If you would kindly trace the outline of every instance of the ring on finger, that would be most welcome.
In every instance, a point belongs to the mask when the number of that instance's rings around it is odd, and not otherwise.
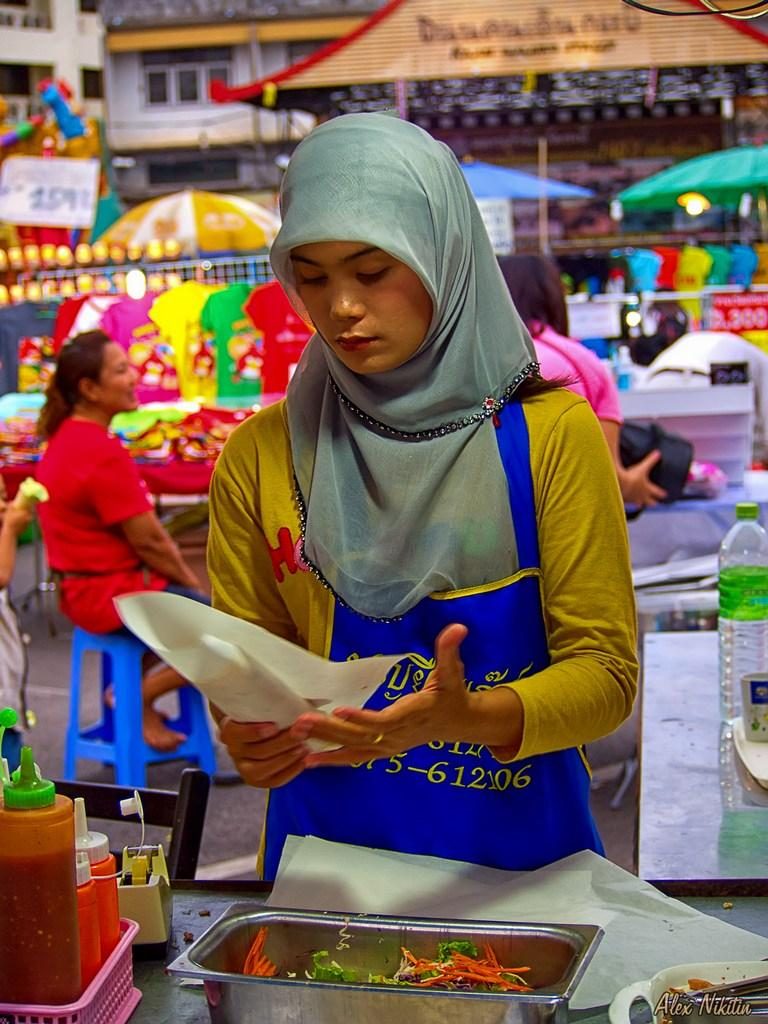
[[[372,745],[377,745],[379,744],[383,741],[384,737],[384,733],[380,733],[376,735],[376,736],[372,741]]]

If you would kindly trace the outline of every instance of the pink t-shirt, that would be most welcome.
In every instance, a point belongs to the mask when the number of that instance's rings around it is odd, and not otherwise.
[[[543,328],[533,340],[540,365],[542,377],[546,379],[565,378],[570,380],[568,388],[586,399],[599,419],[623,423],[619,401],[618,390],[609,371],[592,351],[578,341],[562,336],[548,326]]]
[[[111,305],[102,315],[101,326],[105,333],[125,349],[130,363],[138,371],[137,396],[140,403],[157,402],[172,402],[178,400],[180,395],[174,350],[149,317],[149,311],[157,296],[149,292],[139,300],[124,296]]]

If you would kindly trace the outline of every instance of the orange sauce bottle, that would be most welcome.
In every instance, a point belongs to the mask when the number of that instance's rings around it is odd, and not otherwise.
[[[120,936],[120,917],[118,897],[116,859],[110,852],[108,837],[103,833],[89,830],[86,817],[83,798],[76,798],[74,803],[76,851],[86,853],[90,863],[90,871],[95,887],[98,907],[101,955],[101,963],[105,962],[118,943]]]
[[[76,853],[78,916],[80,948],[81,984],[84,992],[98,972],[102,963],[100,938],[98,902],[95,883],[91,877],[90,864],[86,853]]]

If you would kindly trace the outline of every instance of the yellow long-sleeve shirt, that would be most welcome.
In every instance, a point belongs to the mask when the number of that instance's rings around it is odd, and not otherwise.
[[[518,759],[590,742],[614,730],[629,715],[637,687],[636,622],[625,518],[612,462],[600,427],[586,401],[558,388],[524,400],[523,405],[528,431],[540,554],[542,593],[551,664],[540,672],[511,684],[520,696],[524,712],[524,731]],[[253,415],[232,434],[217,465],[212,485],[208,563],[215,607],[261,626],[320,655],[328,655],[333,617],[333,596],[298,560],[299,523],[284,402]]]

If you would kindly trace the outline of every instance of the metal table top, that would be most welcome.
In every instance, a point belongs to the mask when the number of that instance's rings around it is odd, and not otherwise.
[[[204,993],[200,986],[190,987],[167,975],[162,961],[134,961],[134,983],[142,993],[142,999],[130,1019],[130,1024],[209,1024],[210,1019]],[[266,896],[266,887],[257,883],[241,883],[229,889],[223,887],[226,883],[200,883],[184,883],[184,888],[174,887],[172,934],[166,963],[170,961],[200,935],[231,903],[253,898],[255,905],[262,905]],[[682,901],[705,913],[768,937],[768,897],[737,897],[731,900],[708,897],[687,897]],[[607,1011],[573,1013],[570,1018],[589,1024],[607,1024]]]
[[[693,631],[646,634],[643,651],[641,766],[638,836],[638,875],[671,893],[768,894],[768,807],[751,805],[739,780],[732,742],[721,734],[718,682],[718,640],[715,631]]]

